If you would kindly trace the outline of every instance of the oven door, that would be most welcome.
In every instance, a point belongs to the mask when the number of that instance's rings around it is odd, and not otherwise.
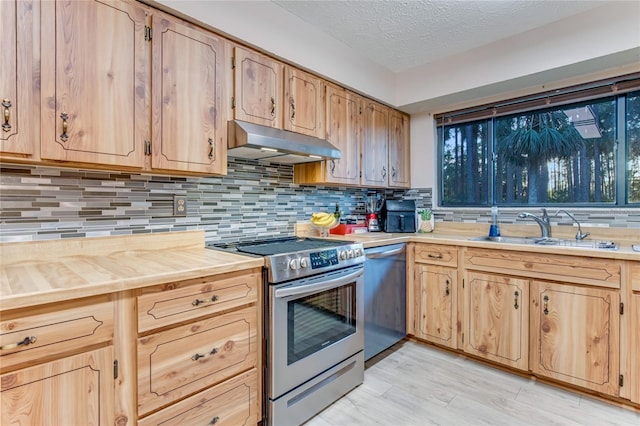
[[[360,265],[280,285],[270,286],[269,365],[269,398],[273,400],[344,360],[363,350],[364,340],[364,301],[363,265]]]

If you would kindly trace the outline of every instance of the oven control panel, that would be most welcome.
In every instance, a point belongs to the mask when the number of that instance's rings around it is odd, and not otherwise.
[[[270,283],[276,283],[291,279],[314,275],[333,270],[364,263],[365,259],[364,250],[361,243],[343,244],[339,247],[320,250],[308,250],[276,256],[267,257],[265,264],[268,270]]]
[[[334,249],[330,250],[326,250],[318,252],[313,252],[309,254],[310,265],[311,269],[315,269],[334,265],[338,265],[338,251]],[[302,264],[302,258],[301,261]]]

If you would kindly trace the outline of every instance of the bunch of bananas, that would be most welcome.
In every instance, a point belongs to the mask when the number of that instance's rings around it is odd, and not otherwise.
[[[311,219],[311,223],[315,225],[315,226],[329,228],[333,227],[337,223],[338,219],[335,215],[325,212],[320,212],[318,213],[312,213]]]

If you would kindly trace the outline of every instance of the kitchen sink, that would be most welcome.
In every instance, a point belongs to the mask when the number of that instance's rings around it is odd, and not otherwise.
[[[483,236],[481,237],[475,237],[468,239],[471,241],[483,241],[508,244],[529,244],[551,246],[598,249],[614,250],[618,250],[619,246],[614,241],[591,240],[562,239],[546,237],[519,237],[503,236],[497,237]]]

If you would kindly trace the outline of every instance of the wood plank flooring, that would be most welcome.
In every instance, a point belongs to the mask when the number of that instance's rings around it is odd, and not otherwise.
[[[402,426],[421,425],[546,425],[640,425],[640,413],[611,405],[487,366],[466,358],[411,341],[403,341],[367,362],[364,383],[306,423],[306,426],[332,426],[387,425]]]

